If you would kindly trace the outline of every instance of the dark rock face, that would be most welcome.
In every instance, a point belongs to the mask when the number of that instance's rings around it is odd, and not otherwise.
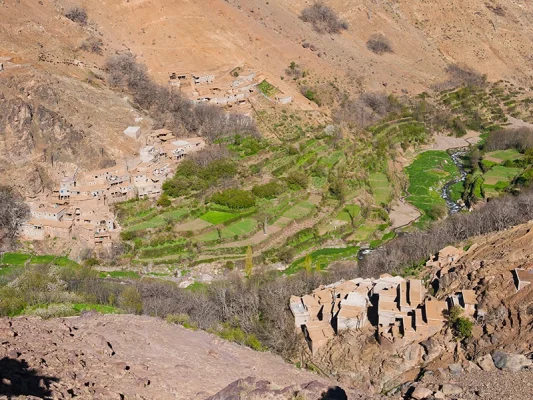
[[[342,388],[338,386],[329,387],[323,383],[316,381],[312,381],[307,384],[289,386],[284,388],[280,388],[268,381],[261,380],[259,381],[252,377],[244,379],[240,379],[232,383],[215,395],[205,400],[239,400],[243,399],[252,400],[262,400],[266,399],[273,400],[291,400],[297,398],[324,400],[334,400],[363,399],[377,399],[382,397],[380,396],[373,397],[367,394],[361,398],[362,394],[356,393],[352,391],[347,392]]]

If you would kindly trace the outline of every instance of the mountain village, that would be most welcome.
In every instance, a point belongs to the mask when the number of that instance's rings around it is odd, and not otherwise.
[[[44,240],[49,237],[67,240],[76,239],[85,247],[90,248],[110,246],[114,240],[118,240],[118,236],[121,230],[110,207],[113,203],[126,201],[135,198],[156,198],[161,194],[164,181],[174,173],[177,165],[184,157],[205,148],[205,141],[199,137],[183,139],[176,138],[171,131],[164,129],[153,130],[144,134],[139,126],[131,126],[124,130],[124,135],[145,144],[140,150],[138,156],[132,160],[117,160],[116,165],[108,168],[83,172],[64,177],[59,185],[53,192],[43,193],[38,197],[27,202],[31,209],[30,219],[21,226],[21,237],[26,240]]]

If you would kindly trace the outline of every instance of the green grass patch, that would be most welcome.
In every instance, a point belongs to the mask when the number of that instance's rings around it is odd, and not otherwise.
[[[154,229],[167,224],[168,223],[173,223],[181,219],[185,215],[190,211],[184,207],[183,209],[179,209],[165,212],[158,215],[146,221],[141,222],[131,226],[126,231],[140,231],[150,229]]]
[[[217,225],[222,223],[235,217],[236,214],[227,212],[210,210],[201,216],[199,218],[214,225]]]
[[[326,248],[314,251],[310,253],[313,269],[318,270],[323,270],[328,267],[330,263],[336,261],[356,258],[360,249],[357,245],[344,248]],[[283,273],[289,275],[293,274],[304,268],[304,263],[306,256],[293,262]]]
[[[133,271],[111,271],[109,272],[100,272],[99,276],[102,278],[108,278],[108,277],[121,279],[119,278],[132,279],[140,279],[140,275],[137,273]]]
[[[312,204],[306,201],[297,204],[288,210],[283,214],[283,216],[291,219],[299,219],[308,216],[316,207]]]
[[[114,314],[119,313],[118,309],[112,306],[98,304],[82,303],[77,303],[72,305],[73,309],[78,313],[80,313],[84,311],[95,311],[104,314]]]
[[[391,185],[384,173],[377,172],[370,174],[369,178],[369,182],[376,204],[380,205],[383,204],[387,204],[391,201],[392,193]]]
[[[278,89],[274,86],[265,80],[263,80],[258,86],[258,88],[265,96],[270,97],[274,95],[278,92]]]
[[[351,238],[352,239],[356,241],[364,241],[366,240],[377,230],[378,226],[377,224],[367,223],[366,224],[359,226],[355,231]]]
[[[3,257],[2,262],[3,264],[12,265],[24,265],[32,256],[28,254],[18,253],[5,253]]]
[[[500,163],[501,163],[508,160],[513,161],[521,158],[524,156],[518,150],[514,149],[508,149],[506,150],[502,150],[491,152],[485,154],[485,157],[489,157],[493,159],[500,160],[499,164]]]

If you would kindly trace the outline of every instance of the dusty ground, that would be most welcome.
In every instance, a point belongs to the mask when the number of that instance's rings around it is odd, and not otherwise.
[[[439,135],[435,135],[434,138],[435,142],[429,146],[429,149],[434,150],[440,150],[444,151],[455,148],[468,147],[469,145],[477,143],[480,139],[480,132],[472,131],[470,130],[465,136],[461,137],[456,137]]]
[[[126,399],[138,398],[151,399],[204,399],[216,393],[237,379],[250,376],[271,381],[281,387],[315,381],[328,385],[327,381],[312,373],[298,369],[284,362],[281,358],[268,353],[260,353],[222,340],[201,331],[193,332],[155,318],[126,315],[110,315],[104,316],[95,314],[76,318],[45,320],[21,318],[0,320],[0,369],[2,377],[11,376],[15,384],[18,371],[25,376],[27,391],[19,394],[43,396],[47,394],[60,397],[70,391],[81,398],[118,399],[121,393]],[[38,388],[41,377],[49,384],[49,389]],[[8,390],[2,382],[0,386],[0,397]],[[36,370],[30,375],[26,367]]]
[[[402,199],[392,204],[391,211],[389,214],[391,221],[391,228],[393,229],[405,226],[418,219],[421,215],[420,211],[415,207],[406,202]]]

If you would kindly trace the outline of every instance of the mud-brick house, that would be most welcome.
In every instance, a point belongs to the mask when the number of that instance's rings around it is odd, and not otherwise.
[[[469,317],[473,318],[475,315],[478,302],[476,294],[474,290],[463,290],[449,297],[450,306],[456,306],[460,307],[464,310],[464,314]]]
[[[130,126],[124,130],[124,134],[129,137],[134,139],[138,139],[141,135],[142,132],[140,127],[138,126]]]
[[[192,74],[194,84],[206,84],[211,83],[215,81],[215,75],[211,74],[207,74],[203,73],[201,74],[197,73],[199,74]]]
[[[518,291],[522,290],[533,282],[533,269],[531,266],[528,268],[516,268],[514,271],[515,279],[515,283]]]
[[[322,347],[326,345],[330,339],[332,339],[335,335],[334,331],[331,325],[328,321],[321,321],[317,320],[308,322],[304,327],[304,334],[308,343],[310,350],[314,354]]]
[[[30,240],[43,240],[47,237],[56,237],[64,239],[70,239],[72,236],[72,221],[61,221],[41,219],[31,219],[22,225],[21,230],[21,235],[23,239]]]
[[[61,221],[66,211],[66,207],[59,206],[57,207],[53,207],[41,205],[37,208],[31,209],[31,215],[34,219],[43,220],[57,221]]]
[[[310,314],[307,308],[303,302],[301,297],[297,296],[291,296],[290,301],[290,309],[295,319],[295,326],[298,330],[310,320]]]

